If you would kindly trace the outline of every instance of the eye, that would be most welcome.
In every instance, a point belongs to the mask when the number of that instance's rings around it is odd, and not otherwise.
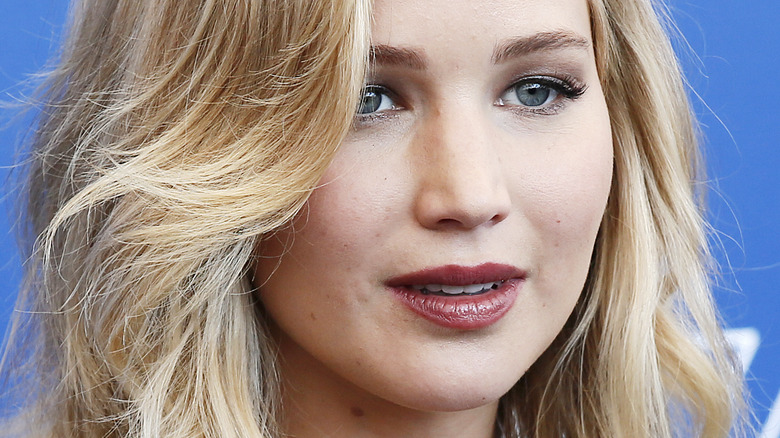
[[[357,112],[358,115],[368,115],[379,112],[384,111],[397,109],[397,106],[390,96],[391,94],[390,90],[382,86],[374,85],[369,85],[364,87]]]
[[[558,92],[548,86],[538,83],[525,83],[514,85],[503,99],[506,103],[514,103],[526,106],[531,107],[536,107],[544,105],[553,101],[557,98]]]
[[[522,79],[509,87],[499,99],[499,106],[510,105],[527,107],[533,109],[547,106],[563,98],[571,99],[575,99],[583,94],[586,87],[582,84],[572,78],[562,79],[546,76],[533,76]]]

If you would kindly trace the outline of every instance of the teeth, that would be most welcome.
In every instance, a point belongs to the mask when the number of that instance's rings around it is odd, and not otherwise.
[[[485,289],[485,285],[481,284],[474,284],[476,285],[472,285],[464,286],[464,289],[463,287],[465,293],[475,293]]]
[[[418,285],[413,285],[412,288],[420,291],[424,294],[436,292],[442,292],[449,295],[470,294],[474,294],[492,289],[496,289],[502,285],[504,281],[499,281],[497,282],[493,282],[481,284],[476,284],[460,286],[436,284]]]
[[[455,295],[456,294],[460,294],[464,292],[464,287],[460,286],[456,286],[442,285],[442,291],[447,294]]]

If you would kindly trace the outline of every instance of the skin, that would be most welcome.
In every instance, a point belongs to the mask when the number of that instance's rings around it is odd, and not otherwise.
[[[367,81],[390,89],[379,111],[360,117],[301,214],[290,226],[267,238],[259,247],[254,279],[280,349],[285,431],[295,437],[441,436],[492,437],[498,400],[518,381],[558,334],[580,296],[611,183],[613,157],[609,118],[595,65],[586,0],[431,0],[376,0],[371,44],[411,50],[416,58],[399,63],[379,56]],[[452,264],[474,266],[488,262],[508,264],[526,270],[527,276],[515,304],[499,322],[478,330],[457,330],[436,325],[403,306],[384,284],[389,278],[425,268]],[[543,106],[528,108],[515,98],[513,84],[534,74],[563,79],[588,87],[574,100],[562,94]],[[515,39],[553,31],[585,42],[527,52],[511,54],[494,63],[494,51]]]

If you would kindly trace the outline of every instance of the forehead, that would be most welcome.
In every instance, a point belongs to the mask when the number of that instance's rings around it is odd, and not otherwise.
[[[505,39],[526,36],[541,32],[566,31],[590,39],[591,31],[587,0],[379,0],[375,0],[372,29],[372,43],[402,46],[427,46],[433,48],[451,48],[477,47],[481,45],[492,46]]]

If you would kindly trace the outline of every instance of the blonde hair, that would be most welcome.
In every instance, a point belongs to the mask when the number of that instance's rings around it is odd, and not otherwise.
[[[219,437],[282,436],[276,421],[280,409],[274,347],[264,327],[264,317],[246,280],[257,240],[288,222],[302,207],[350,127],[364,78],[370,26],[370,0],[204,0],[183,5],[175,0],[83,0],[73,9],[71,30],[60,63],[45,83],[41,115],[33,143],[25,207],[29,221],[27,283],[16,306],[20,310],[2,364],[9,384],[20,378],[32,398],[18,418],[44,436]],[[614,184],[594,254],[590,276],[578,308],[554,344],[502,400],[498,423],[508,436],[624,437],[635,436],[671,437],[681,433],[710,437],[726,436],[741,408],[741,382],[722,336],[708,292],[706,239],[698,200],[696,139],[680,73],[668,40],[647,0],[592,0],[593,32],[602,83],[609,106],[616,148]]]

